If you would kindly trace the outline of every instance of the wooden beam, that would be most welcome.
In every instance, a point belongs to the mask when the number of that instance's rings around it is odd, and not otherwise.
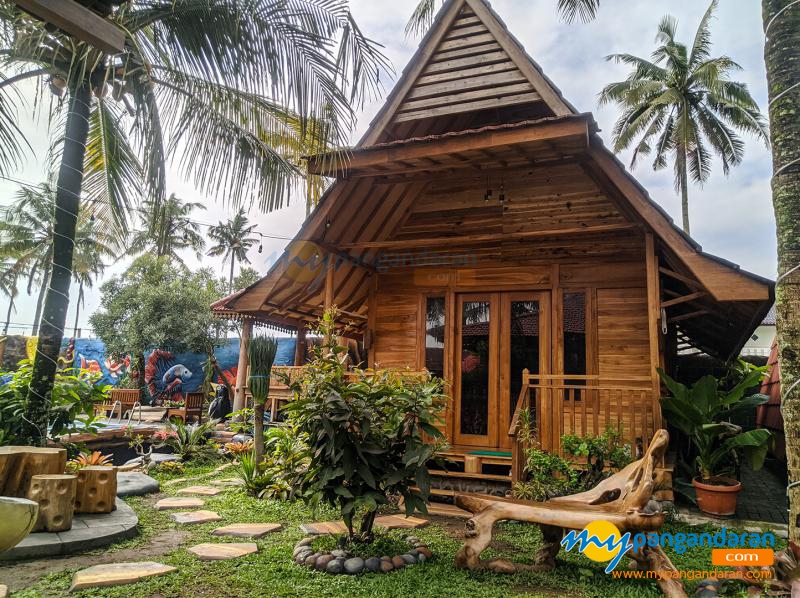
[[[305,361],[306,328],[305,323],[298,323],[297,331],[296,344],[294,360],[294,366],[303,365]]]
[[[434,159],[438,156],[523,143],[570,138],[588,139],[589,124],[587,116],[579,115],[573,118],[565,119],[522,127],[475,132],[430,140],[401,144],[394,147],[380,147],[359,149],[351,153],[341,152],[312,157],[308,164],[309,173],[330,176],[341,175],[348,170],[368,168],[422,158]],[[581,146],[588,147],[588,140]]]
[[[700,290],[704,290],[703,285],[697,281],[667,268],[663,267],[659,267],[659,271],[664,274],[687,285],[688,287]]]
[[[245,407],[245,391],[247,384],[247,377],[249,365],[248,356],[248,348],[253,328],[253,321],[248,319],[243,321],[241,334],[234,401],[233,406],[233,411],[239,411]]]
[[[369,241],[341,244],[345,248],[354,248],[365,249],[372,248],[395,249],[438,246],[448,246],[455,243],[466,244],[476,244],[505,241],[516,239],[545,238],[561,235],[603,233],[637,229],[638,225],[631,223],[616,223],[589,227],[578,227],[548,230],[530,231],[502,234],[477,234],[460,236],[380,241]]]
[[[660,300],[658,256],[656,255],[654,235],[649,232],[645,236],[647,292],[648,306],[648,329],[649,341],[650,373],[652,384],[653,400],[652,404],[654,419],[654,426],[657,430],[662,427],[660,406],[658,400],[660,393],[660,378],[656,369],[660,366],[660,338],[659,321],[661,316],[660,307]]]
[[[74,0],[14,0],[19,7],[33,15],[55,26],[79,40],[87,43],[108,54],[118,54],[124,51],[126,35],[123,30],[93,11],[81,5]]]
[[[675,298],[661,303],[661,308],[665,309],[669,307],[687,302],[693,301],[702,297],[706,296],[706,293],[702,291],[698,291],[684,296],[679,296]]]
[[[330,266],[326,272],[325,284],[324,305],[325,310],[330,309],[334,303],[335,281],[335,269]]]
[[[701,310],[697,310],[692,312],[671,317],[668,320],[669,323],[679,322],[709,314],[712,313],[707,310],[703,309]]]

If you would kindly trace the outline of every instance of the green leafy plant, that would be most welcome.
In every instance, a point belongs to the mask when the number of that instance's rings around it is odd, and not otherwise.
[[[323,502],[339,509],[347,527],[349,540],[370,541],[376,512],[380,506],[388,503],[390,494],[402,494],[408,515],[418,510],[424,513],[431,485],[426,464],[438,447],[426,441],[422,433],[435,440],[442,437],[435,425],[445,405],[442,381],[436,378],[412,379],[392,370],[346,370],[340,359],[347,349],[336,344],[335,310],[327,310],[315,331],[324,339],[322,345],[312,349],[312,358],[299,380],[286,382],[299,398],[287,406],[290,421],[297,431],[307,437],[311,456],[309,467],[300,480],[300,490],[304,499],[313,504]],[[360,531],[354,532],[353,521],[357,513],[361,514]]]
[[[630,446],[622,442],[621,435],[619,431],[610,426],[601,435],[597,436],[589,435],[585,436],[571,435],[563,435],[560,442],[564,452],[575,457],[580,457],[586,459],[586,466],[577,473],[578,487],[582,490],[590,489],[610,474],[621,469],[632,461]]]
[[[54,438],[66,434],[82,432],[96,432],[101,425],[96,420],[94,409],[95,404],[107,401],[111,386],[98,384],[103,375],[96,373],[84,372],[71,368],[57,370],[50,404],[48,438]],[[26,409],[28,389],[31,381],[33,369],[30,360],[23,360],[16,371],[3,375],[4,381],[0,386],[0,444],[9,444],[20,441],[25,435],[26,428],[23,418]]]
[[[253,444],[252,440],[247,442],[234,442],[226,443],[223,448],[226,455],[235,459],[239,459],[242,454],[250,454],[253,450]]]
[[[754,409],[768,400],[767,395],[757,394],[746,396],[747,392],[759,384],[764,377],[765,369],[741,362],[724,378],[720,380],[712,376],[705,376],[689,387],[677,382],[660,370],[658,371],[671,394],[661,399],[662,410],[668,421],[688,438],[694,450],[692,475],[699,475],[701,480],[712,483],[715,477],[733,475],[740,456],[749,459],[752,469],[761,469],[773,437],[771,432],[765,429],[745,430],[729,421],[733,415]]]
[[[159,473],[171,475],[177,475],[185,473],[185,467],[183,463],[176,461],[165,461],[158,464],[155,468]]]
[[[227,425],[229,430],[237,434],[253,434],[253,408],[246,407],[239,410],[231,412]]]
[[[254,450],[257,465],[260,465],[264,455],[264,416],[266,404],[269,396],[271,373],[277,352],[278,345],[276,340],[271,337],[256,336],[250,339],[247,350],[249,366],[248,386],[252,395],[254,420],[253,424]]]
[[[83,452],[79,454],[74,458],[69,460],[66,466],[68,471],[74,472],[86,467],[95,466],[113,466],[113,459],[112,455],[104,455],[99,451],[94,451],[92,452]]]
[[[537,447],[531,447],[526,450],[526,465],[527,479],[522,482],[517,482],[512,489],[514,496],[521,499],[539,501],[569,494],[575,491],[578,485],[578,475],[567,460],[557,455],[549,453]]]
[[[219,455],[217,445],[209,441],[208,437],[218,422],[214,419],[200,424],[186,424],[180,420],[175,420],[167,423],[163,431],[154,435],[152,439],[160,441],[156,448],[169,447],[174,453],[179,455],[186,461],[209,462],[217,459]]]
[[[253,451],[241,454],[238,469],[238,476],[242,479],[245,490],[250,494],[254,496],[259,496],[269,483],[269,477],[265,475],[257,465],[257,462]]]

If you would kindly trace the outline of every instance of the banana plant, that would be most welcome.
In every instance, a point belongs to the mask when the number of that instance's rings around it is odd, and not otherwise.
[[[694,469],[703,481],[731,473],[731,465],[742,456],[748,459],[752,468],[756,471],[762,467],[773,438],[772,433],[765,429],[744,430],[729,420],[733,415],[754,409],[768,401],[766,394],[745,394],[762,381],[766,370],[741,361],[729,378],[721,379],[709,375],[702,378],[689,387],[674,380],[661,369],[659,373],[671,394],[661,399],[662,410],[666,418],[689,439],[695,450]]]

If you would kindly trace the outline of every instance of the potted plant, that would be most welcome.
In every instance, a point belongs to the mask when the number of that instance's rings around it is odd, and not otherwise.
[[[712,376],[705,376],[689,387],[677,382],[660,370],[658,370],[671,395],[661,399],[662,410],[668,421],[685,435],[693,447],[692,484],[695,488],[698,507],[705,513],[717,516],[731,516],[735,514],[738,494],[742,484],[732,476],[741,457],[748,458],[754,471],[762,468],[773,434],[765,429],[745,430],[730,421],[732,415],[754,409],[768,400],[767,396],[760,394],[745,395],[747,391],[759,384],[764,375],[764,368],[758,368],[741,361],[726,378],[718,379]]]

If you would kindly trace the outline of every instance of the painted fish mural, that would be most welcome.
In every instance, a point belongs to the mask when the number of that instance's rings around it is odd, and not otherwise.
[[[184,400],[183,391],[183,381],[192,378],[192,373],[187,367],[180,363],[175,363],[175,357],[171,352],[160,350],[154,350],[146,360],[144,382],[150,396],[152,404],[158,405],[167,400],[180,401]],[[158,388],[157,380],[161,382],[161,388]]]

